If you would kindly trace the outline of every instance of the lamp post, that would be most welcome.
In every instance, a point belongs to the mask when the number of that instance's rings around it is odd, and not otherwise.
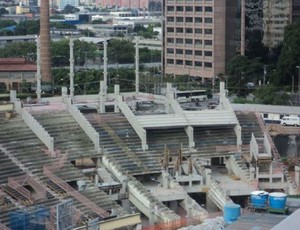
[[[300,94],[300,66],[296,66],[296,67],[298,70],[298,94]]]

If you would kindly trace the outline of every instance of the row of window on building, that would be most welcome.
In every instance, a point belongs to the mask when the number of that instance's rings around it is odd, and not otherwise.
[[[212,68],[212,62],[193,61],[189,60],[175,59],[173,59],[167,58],[167,65],[173,65],[175,64],[181,66],[185,64],[185,66],[194,67],[192,66],[197,67],[202,67],[204,66],[206,68]]]
[[[167,11],[170,12],[190,12],[188,13],[193,12],[213,12],[213,7],[211,6],[203,6],[205,7],[199,6],[173,6],[169,5],[171,6],[167,6]]]
[[[182,45],[184,44],[189,45],[193,45],[197,46],[205,44],[203,45],[207,46],[212,46],[213,43],[212,40],[205,39],[205,40],[198,39],[184,38],[177,38],[167,37],[166,40],[169,46],[171,44]]]
[[[188,23],[203,23],[203,22],[207,24],[212,24],[213,22],[213,18],[209,17],[201,17],[193,16],[195,17],[188,16],[190,17],[184,17],[178,16],[174,17],[168,16],[167,18],[167,22],[170,23]]]
[[[211,57],[213,56],[212,51],[193,50],[188,49],[184,50],[185,49],[179,49],[167,48],[167,54],[174,54],[176,53],[177,55],[181,55],[185,54],[187,56],[203,56],[204,53],[204,57]]]
[[[199,28],[189,28],[175,27],[177,28],[171,27],[167,27],[167,33],[174,33],[174,32],[178,33],[182,33],[186,32],[184,33],[199,34],[203,34],[203,29]],[[204,34],[209,35],[213,34],[213,29],[205,28],[204,30]]]

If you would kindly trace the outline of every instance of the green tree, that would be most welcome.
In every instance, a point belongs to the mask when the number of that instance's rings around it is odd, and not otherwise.
[[[2,48],[0,48],[0,56],[1,58],[18,57],[30,57],[28,56],[36,53],[36,46],[35,42],[21,42],[19,43],[10,43],[6,44],[6,46]]]
[[[285,29],[284,36],[283,45],[280,56],[277,66],[277,70],[275,75],[274,73],[274,82],[277,86],[282,85],[291,85],[293,75],[297,76],[297,71],[296,66],[300,65],[300,22],[299,22],[288,25]]]
[[[30,35],[39,34],[40,26],[40,21],[38,20],[25,20],[27,21],[22,21],[17,24],[15,34],[18,35]]]
[[[247,83],[250,82],[256,83],[263,78],[263,64],[262,64],[260,59],[256,58],[254,59],[250,59],[246,56],[238,55],[231,59],[227,65],[227,68],[226,73],[228,76],[228,86],[229,90],[234,92],[240,94],[244,95],[247,91]]]
[[[118,63],[122,64],[127,63],[133,63],[134,61],[134,53],[135,51],[134,46],[130,41],[124,40],[111,39],[109,42],[108,49],[108,60],[112,62],[110,63]]]
[[[106,24],[106,22],[101,19],[95,19],[97,20],[93,20],[92,23],[93,24]]]
[[[255,101],[258,103],[273,105],[286,105],[288,102],[290,98],[288,94],[287,93],[282,91],[278,92],[277,87],[271,84],[263,86],[262,86],[258,88],[254,91],[254,94],[256,98]]]
[[[17,23],[13,20],[0,20],[0,29],[2,29],[6,27],[17,25]]]

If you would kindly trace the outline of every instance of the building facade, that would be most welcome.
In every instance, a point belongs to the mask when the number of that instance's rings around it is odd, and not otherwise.
[[[197,77],[204,79],[212,79],[220,73],[225,73],[226,62],[238,52],[240,44],[240,0],[215,1],[211,0],[197,0],[193,1],[189,0],[178,1],[174,0],[166,0],[163,5],[165,18],[164,23],[164,71],[165,75],[185,75]]]
[[[284,29],[287,25],[300,19],[300,0],[263,0],[263,32],[264,34],[263,39],[263,43],[266,47],[273,48],[280,44],[283,40],[284,33]]]

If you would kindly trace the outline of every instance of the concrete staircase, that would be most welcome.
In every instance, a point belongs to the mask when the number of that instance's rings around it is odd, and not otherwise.
[[[246,165],[240,154],[235,154],[231,156],[229,160],[231,165],[231,168],[236,176],[237,176],[242,180],[246,182],[249,182],[250,180],[250,173],[249,169]]]

